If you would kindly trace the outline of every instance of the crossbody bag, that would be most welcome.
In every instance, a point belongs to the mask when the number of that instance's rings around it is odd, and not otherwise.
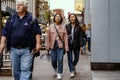
[[[54,26],[54,27],[57,33],[59,38],[61,41],[63,45],[63,52],[65,55],[65,44],[63,40],[62,40],[58,31],[55,25]]]

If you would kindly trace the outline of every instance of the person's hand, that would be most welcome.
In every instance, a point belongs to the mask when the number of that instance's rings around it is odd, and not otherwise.
[[[68,34],[68,39],[71,39],[71,35],[72,37],[71,33],[69,36]]]
[[[46,50],[49,51],[49,47],[47,46],[46,45]]]
[[[0,54],[2,54],[4,47],[5,49],[5,44],[3,43],[1,44],[0,45]]]
[[[40,51],[41,47],[40,43],[39,46],[37,43],[36,47],[32,50],[32,53],[36,53]]]
[[[84,48],[80,47],[80,53],[83,54],[83,49]]]

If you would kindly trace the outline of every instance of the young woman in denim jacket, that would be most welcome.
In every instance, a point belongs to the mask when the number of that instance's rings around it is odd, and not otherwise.
[[[63,65],[63,54],[64,56],[63,49],[63,44],[58,35],[56,31],[56,30],[57,29],[60,36],[63,41],[64,41],[65,45],[65,50],[68,51],[68,39],[67,32],[65,27],[62,23],[63,20],[61,15],[59,14],[55,14],[54,18],[53,19],[54,23],[50,25],[50,26],[47,32],[47,45],[46,49],[49,50],[50,50],[51,57],[52,61],[52,67],[54,68],[55,74],[56,75],[57,75],[57,79],[62,79]],[[56,27],[56,29],[54,28]],[[58,74],[56,74],[57,72]]]

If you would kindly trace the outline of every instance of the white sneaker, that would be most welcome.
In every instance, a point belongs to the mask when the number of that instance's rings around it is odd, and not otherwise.
[[[91,55],[91,52],[89,52],[89,55]]]
[[[61,80],[62,78],[61,74],[58,73],[57,76],[57,80]]]
[[[72,71],[70,75],[71,78],[75,77],[75,73]]]
[[[91,54],[88,50],[87,53],[88,55],[92,55]]]

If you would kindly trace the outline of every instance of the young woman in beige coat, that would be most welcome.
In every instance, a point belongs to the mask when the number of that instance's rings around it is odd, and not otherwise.
[[[49,50],[50,50],[51,57],[52,61],[52,67],[54,68],[55,74],[56,76],[57,74],[57,79],[62,79],[63,65],[63,64],[64,49],[63,49],[65,46],[65,50],[68,51],[68,39],[67,32],[65,27],[62,23],[63,20],[61,15],[59,14],[55,14],[54,18],[53,19],[54,23],[50,25],[49,30],[48,28],[47,35],[48,35],[47,38],[47,45],[46,49]],[[62,41],[63,41],[65,45],[63,45]],[[57,32],[58,30],[58,34]]]

